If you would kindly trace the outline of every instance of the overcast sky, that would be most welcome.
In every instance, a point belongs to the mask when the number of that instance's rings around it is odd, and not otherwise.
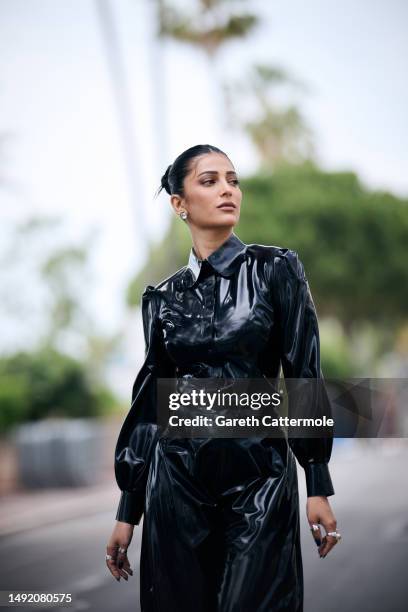
[[[241,176],[257,168],[256,153],[246,140],[214,124],[212,93],[220,88],[215,74],[210,74],[200,52],[172,43],[163,44],[163,57],[152,46],[152,2],[141,0],[111,0],[126,73],[134,135],[136,171],[134,175],[135,202],[130,193],[109,70],[96,0],[0,0],[0,132],[9,136],[2,146],[2,176],[7,180],[0,194],[2,215],[6,218],[23,218],[34,213],[62,214],[67,220],[67,238],[77,240],[94,227],[100,237],[92,252],[96,283],[87,298],[103,324],[113,329],[122,318],[123,289],[145,254],[145,243],[136,227],[143,213],[146,225],[143,235],[158,240],[168,223],[170,208],[165,196],[152,200],[166,166],[184,149],[199,142],[213,142],[230,154]],[[262,61],[280,65],[309,86],[309,94],[302,99],[302,111],[315,132],[319,159],[324,168],[356,170],[368,187],[386,189],[408,196],[407,147],[408,70],[407,3],[402,0],[314,0],[307,2],[297,0],[237,2],[237,6],[254,10],[264,19],[253,38],[227,46],[220,59],[218,73],[242,78],[251,62]],[[150,76],[153,65],[159,70],[157,97]],[[154,113],[162,107],[161,122]],[[194,3],[184,0],[180,3],[190,7]]]

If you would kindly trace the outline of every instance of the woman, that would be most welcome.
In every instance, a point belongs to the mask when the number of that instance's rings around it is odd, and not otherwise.
[[[133,574],[126,554],[135,528],[144,513],[141,556],[141,611],[185,612],[231,612],[302,611],[303,601],[303,580],[300,544],[296,457],[305,470],[307,491],[307,517],[321,557],[325,557],[340,538],[327,496],[334,494],[328,467],[332,446],[332,438],[254,439],[167,439],[158,437],[156,421],[157,379],[162,378],[215,377],[236,378],[278,378],[281,364],[287,378],[321,378],[319,336],[316,314],[302,264],[296,252],[286,248],[242,243],[233,230],[239,219],[242,194],[234,167],[224,151],[209,145],[198,145],[183,152],[167,170],[160,184],[169,194],[174,211],[188,226],[193,240],[188,264],[155,287],[147,286],[141,300],[146,344],[145,361],[133,385],[131,408],[123,424],[115,451],[115,475],[122,493],[114,529],[107,548],[107,566],[118,581]],[[323,525],[327,533],[323,538],[318,524]]]

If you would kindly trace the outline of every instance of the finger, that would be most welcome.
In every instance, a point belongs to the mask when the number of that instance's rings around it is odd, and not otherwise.
[[[115,579],[119,581],[120,579],[120,574],[118,569],[116,565],[116,559],[106,559],[106,564],[110,572],[114,577]]]
[[[337,543],[338,541],[336,537],[327,535],[323,538],[322,546],[319,549],[319,553],[322,558],[324,558]]]
[[[129,574],[132,576],[133,576],[133,571],[130,565],[128,558],[127,557],[123,565],[123,569]]]
[[[129,575],[133,575],[133,572],[130,567],[129,563],[124,563],[120,569],[119,567],[119,572],[122,577],[126,580],[128,580]]]
[[[125,579],[126,580],[128,580],[128,573],[133,576],[133,572],[129,566],[127,565],[123,567],[119,568],[117,564],[117,560],[111,559],[113,560],[108,560],[106,561],[108,569],[115,578],[115,579],[119,581],[121,577]]]
[[[323,539],[321,547],[319,547],[319,553],[321,557],[325,557],[328,553],[335,545],[337,542],[337,538],[333,536],[328,535],[328,533],[336,531],[337,527],[337,522],[334,517],[331,517],[330,520],[322,520],[322,523],[326,532],[326,533]]]
[[[126,580],[128,580],[128,576],[127,569],[130,565],[126,552],[120,552],[118,553],[117,562],[117,567],[121,577],[122,577]]]
[[[119,555],[118,550],[120,549],[119,545],[108,545],[106,548],[107,554],[113,558],[106,560],[107,567],[116,580],[120,582],[121,572],[118,566],[118,559]]]
[[[317,546],[320,546],[322,542],[322,535],[320,527],[321,526],[317,523],[310,523],[310,529],[313,537]]]

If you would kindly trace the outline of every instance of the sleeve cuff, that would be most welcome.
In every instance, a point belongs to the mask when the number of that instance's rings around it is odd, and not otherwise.
[[[334,495],[334,490],[330,475],[329,468],[327,463],[312,463],[307,464],[304,468],[305,471],[307,495],[308,497],[315,496],[329,496]]]
[[[144,498],[138,494],[126,491],[122,491],[120,500],[115,520],[135,525],[138,525],[143,514],[144,508]]]

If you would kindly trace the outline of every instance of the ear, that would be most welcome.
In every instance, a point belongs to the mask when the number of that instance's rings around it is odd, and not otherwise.
[[[185,210],[185,208],[183,204],[184,200],[177,194],[172,194],[170,200],[171,204],[174,210],[177,215],[183,210]]]

